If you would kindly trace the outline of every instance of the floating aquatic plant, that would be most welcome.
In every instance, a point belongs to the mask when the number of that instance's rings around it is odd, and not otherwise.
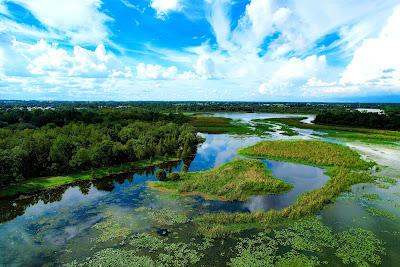
[[[329,247],[334,247],[335,243],[334,235],[332,233],[331,229],[322,223],[319,219],[314,217],[310,219],[296,221],[286,228],[284,229],[274,231],[275,238],[281,245],[290,246],[294,249],[315,252],[319,252],[323,249]]]
[[[386,218],[386,219],[393,220],[397,219],[397,216],[396,216],[390,212],[382,209],[376,208],[368,208],[367,211],[371,216]]]
[[[381,264],[381,257],[384,253],[383,243],[370,231],[358,228],[356,229],[352,228],[337,235],[338,246],[336,251],[336,255],[346,264],[350,264],[354,266],[367,267],[370,263],[377,264]]]

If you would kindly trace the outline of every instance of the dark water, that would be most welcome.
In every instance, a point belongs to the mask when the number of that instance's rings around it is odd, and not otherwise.
[[[124,230],[129,230],[125,235],[149,231],[155,232],[159,230],[160,224],[154,217],[164,213],[172,218],[182,213],[191,218],[207,212],[230,211],[253,212],[272,209],[279,209],[289,206],[301,194],[323,186],[328,178],[322,169],[305,165],[265,160],[266,167],[272,171],[273,175],[295,185],[292,191],[279,195],[256,196],[243,203],[237,202],[207,201],[200,197],[171,197],[148,189],[146,181],[156,180],[154,174],[155,168],[149,168],[137,173],[90,182],[83,182],[74,186],[61,188],[29,197],[6,200],[0,200],[0,266],[38,266],[52,262],[69,262],[76,258],[82,259],[93,254],[97,247],[93,245],[94,240],[104,239],[108,247],[118,245],[107,241],[107,236],[118,236],[122,232],[112,232],[115,227],[98,230],[98,226],[105,222],[118,226]],[[351,225],[361,225],[371,229],[389,244],[388,256],[385,260],[388,265],[400,261],[399,256],[394,252],[398,246],[394,232],[400,233],[398,224],[369,216],[365,211],[365,204],[360,200],[364,192],[379,190],[373,187],[357,187],[351,198],[341,198],[322,213],[324,220],[335,229],[340,230]],[[200,146],[194,159],[190,164],[189,171],[200,171],[213,168],[236,158],[238,149],[257,143],[262,138],[249,136],[243,137],[236,137],[228,135],[204,135],[206,142]],[[386,190],[379,193],[392,196],[378,205],[386,206],[399,199],[395,193],[400,191],[397,186],[389,194]],[[184,162],[162,167],[170,171],[181,170]],[[308,138],[308,135],[303,135],[299,138]],[[381,229],[382,224],[385,228]]]

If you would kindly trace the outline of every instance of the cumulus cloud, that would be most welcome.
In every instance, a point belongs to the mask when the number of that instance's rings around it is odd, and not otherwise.
[[[2,50],[6,49],[8,55],[4,60],[5,72],[10,76],[25,76],[27,75],[38,76],[65,77],[104,77],[115,76],[113,77],[123,76],[127,77],[131,75],[126,67],[121,64],[113,54],[107,52],[103,44],[98,45],[95,50],[86,49],[80,46],[74,46],[72,51],[61,48],[55,43],[49,43],[45,40],[41,40],[36,43],[32,44],[21,42],[14,39],[10,42],[8,46],[3,46]]]
[[[352,60],[343,73],[339,84],[353,84],[366,85],[371,84],[383,86],[385,85],[394,86],[400,86],[400,26],[400,5],[399,5],[387,21],[386,25],[377,38],[369,38],[364,40],[359,48],[357,48],[352,59]]]
[[[195,71],[197,75],[198,75],[203,79],[211,79],[216,77],[215,70],[215,66],[214,62],[211,57],[210,57],[206,55],[201,55],[198,59],[195,66]]]
[[[54,30],[61,33],[71,40],[72,43],[79,44],[97,44],[105,41],[108,37],[108,31],[105,24],[112,19],[100,11],[102,4],[101,0],[25,0],[8,0],[22,6],[27,9],[44,25],[50,30]]]
[[[306,59],[295,58],[291,58],[284,62],[281,62],[280,66],[272,76],[270,79],[262,83],[259,87],[259,92],[262,94],[269,94],[271,95],[282,94],[280,95],[289,93],[286,89],[292,89],[300,83],[298,82],[305,82],[310,81],[310,77],[315,76],[324,71],[327,65],[325,56],[317,56],[313,55],[305,58]]]
[[[139,63],[136,68],[137,72],[137,77],[140,79],[155,79],[153,80],[160,79],[174,79],[177,75],[178,71],[177,67],[173,66],[167,68],[160,65],[156,65],[150,64]]]
[[[180,0],[151,0],[150,7],[152,8],[156,11],[158,19],[159,18],[164,19],[169,12],[178,11],[182,8]]]

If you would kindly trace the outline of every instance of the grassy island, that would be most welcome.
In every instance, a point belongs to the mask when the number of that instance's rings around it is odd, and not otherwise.
[[[249,197],[255,195],[278,194],[286,191],[290,189],[291,185],[283,181],[272,176],[271,172],[265,168],[264,164],[261,161],[245,159],[247,160],[235,160],[214,169],[207,171],[201,172],[181,173],[179,181],[155,182],[150,183],[151,187],[160,191],[177,192],[187,194],[201,195],[208,199],[215,199],[231,201],[236,200],[245,200]]]
[[[293,141],[265,141],[241,150],[240,154],[253,157],[275,159],[312,165],[325,168],[327,174],[331,178],[322,188],[308,192],[300,196],[291,206],[279,211],[271,210],[266,212],[250,213],[225,213],[207,214],[196,219],[200,230],[206,235],[216,237],[249,228],[260,227],[267,228],[281,224],[288,220],[296,219],[313,214],[319,211],[328,204],[334,201],[337,196],[341,193],[347,191],[355,184],[374,181],[376,178],[370,175],[369,169],[375,163],[363,161],[358,154],[349,148],[335,144],[319,141],[291,140]]]

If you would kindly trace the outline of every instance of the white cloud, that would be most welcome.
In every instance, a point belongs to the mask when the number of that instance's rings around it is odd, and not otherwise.
[[[43,76],[60,77],[90,77],[129,76],[129,73],[122,63],[118,61],[116,57],[112,54],[107,52],[103,44],[98,45],[95,50],[86,49],[79,46],[75,46],[72,51],[61,48],[55,43],[49,43],[45,40],[41,40],[34,44],[20,42],[16,40],[12,40],[8,46],[3,46],[3,50],[7,49],[7,55],[5,59],[5,72],[10,76],[35,76],[39,75]]]
[[[299,83],[304,83],[308,81],[313,77],[316,76],[324,71],[327,65],[325,56],[317,56],[313,55],[305,58],[306,59],[295,58],[291,58],[284,62],[281,62],[280,67],[272,74],[271,78],[264,82],[259,86],[259,92],[263,94],[275,95],[278,94],[282,95],[292,93],[287,90],[294,89],[296,90]]]
[[[144,80],[149,79],[154,79],[152,80],[161,79],[174,79],[177,75],[178,71],[177,67],[173,66],[167,68],[160,65],[156,65],[150,64],[139,63],[136,68],[137,72],[137,77]]]
[[[210,57],[206,55],[201,55],[198,59],[195,66],[195,71],[197,75],[198,75],[203,79],[211,79],[216,77],[215,70],[215,66],[214,62],[211,57]]]
[[[400,86],[400,4],[387,21],[386,25],[377,38],[371,38],[365,39],[360,47],[356,49],[352,60],[343,73],[339,83],[344,84],[362,84],[366,85],[371,84],[382,86]]]
[[[150,7],[154,9],[156,11],[157,15],[157,17],[162,19],[170,12],[177,11],[181,10],[182,6],[181,5],[180,0],[151,0]]]
[[[0,14],[3,14],[8,15],[9,13],[7,7],[5,3],[5,0],[0,0]]]
[[[228,17],[229,2],[225,0],[213,0],[215,1],[209,2],[210,6],[210,10],[207,18],[209,22],[213,29],[218,44],[220,48],[225,49],[231,49],[233,45],[229,42],[230,34],[230,21]]]
[[[72,43],[77,44],[97,44],[106,41],[108,37],[108,32],[105,24],[112,19],[100,11],[102,4],[101,0],[25,0],[11,0],[9,1],[23,6],[29,10],[38,20],[50,30],[54,30],[61,33],[71,40]]]
[[[272,32],[273,10],[273,1],[267,0],[253,0],[246,6],[246,10],[244,16],[242,16],[234,33],[233,40],[239,45],[248,49],[253,49],[259,47],[263,42],[266,36]]]

